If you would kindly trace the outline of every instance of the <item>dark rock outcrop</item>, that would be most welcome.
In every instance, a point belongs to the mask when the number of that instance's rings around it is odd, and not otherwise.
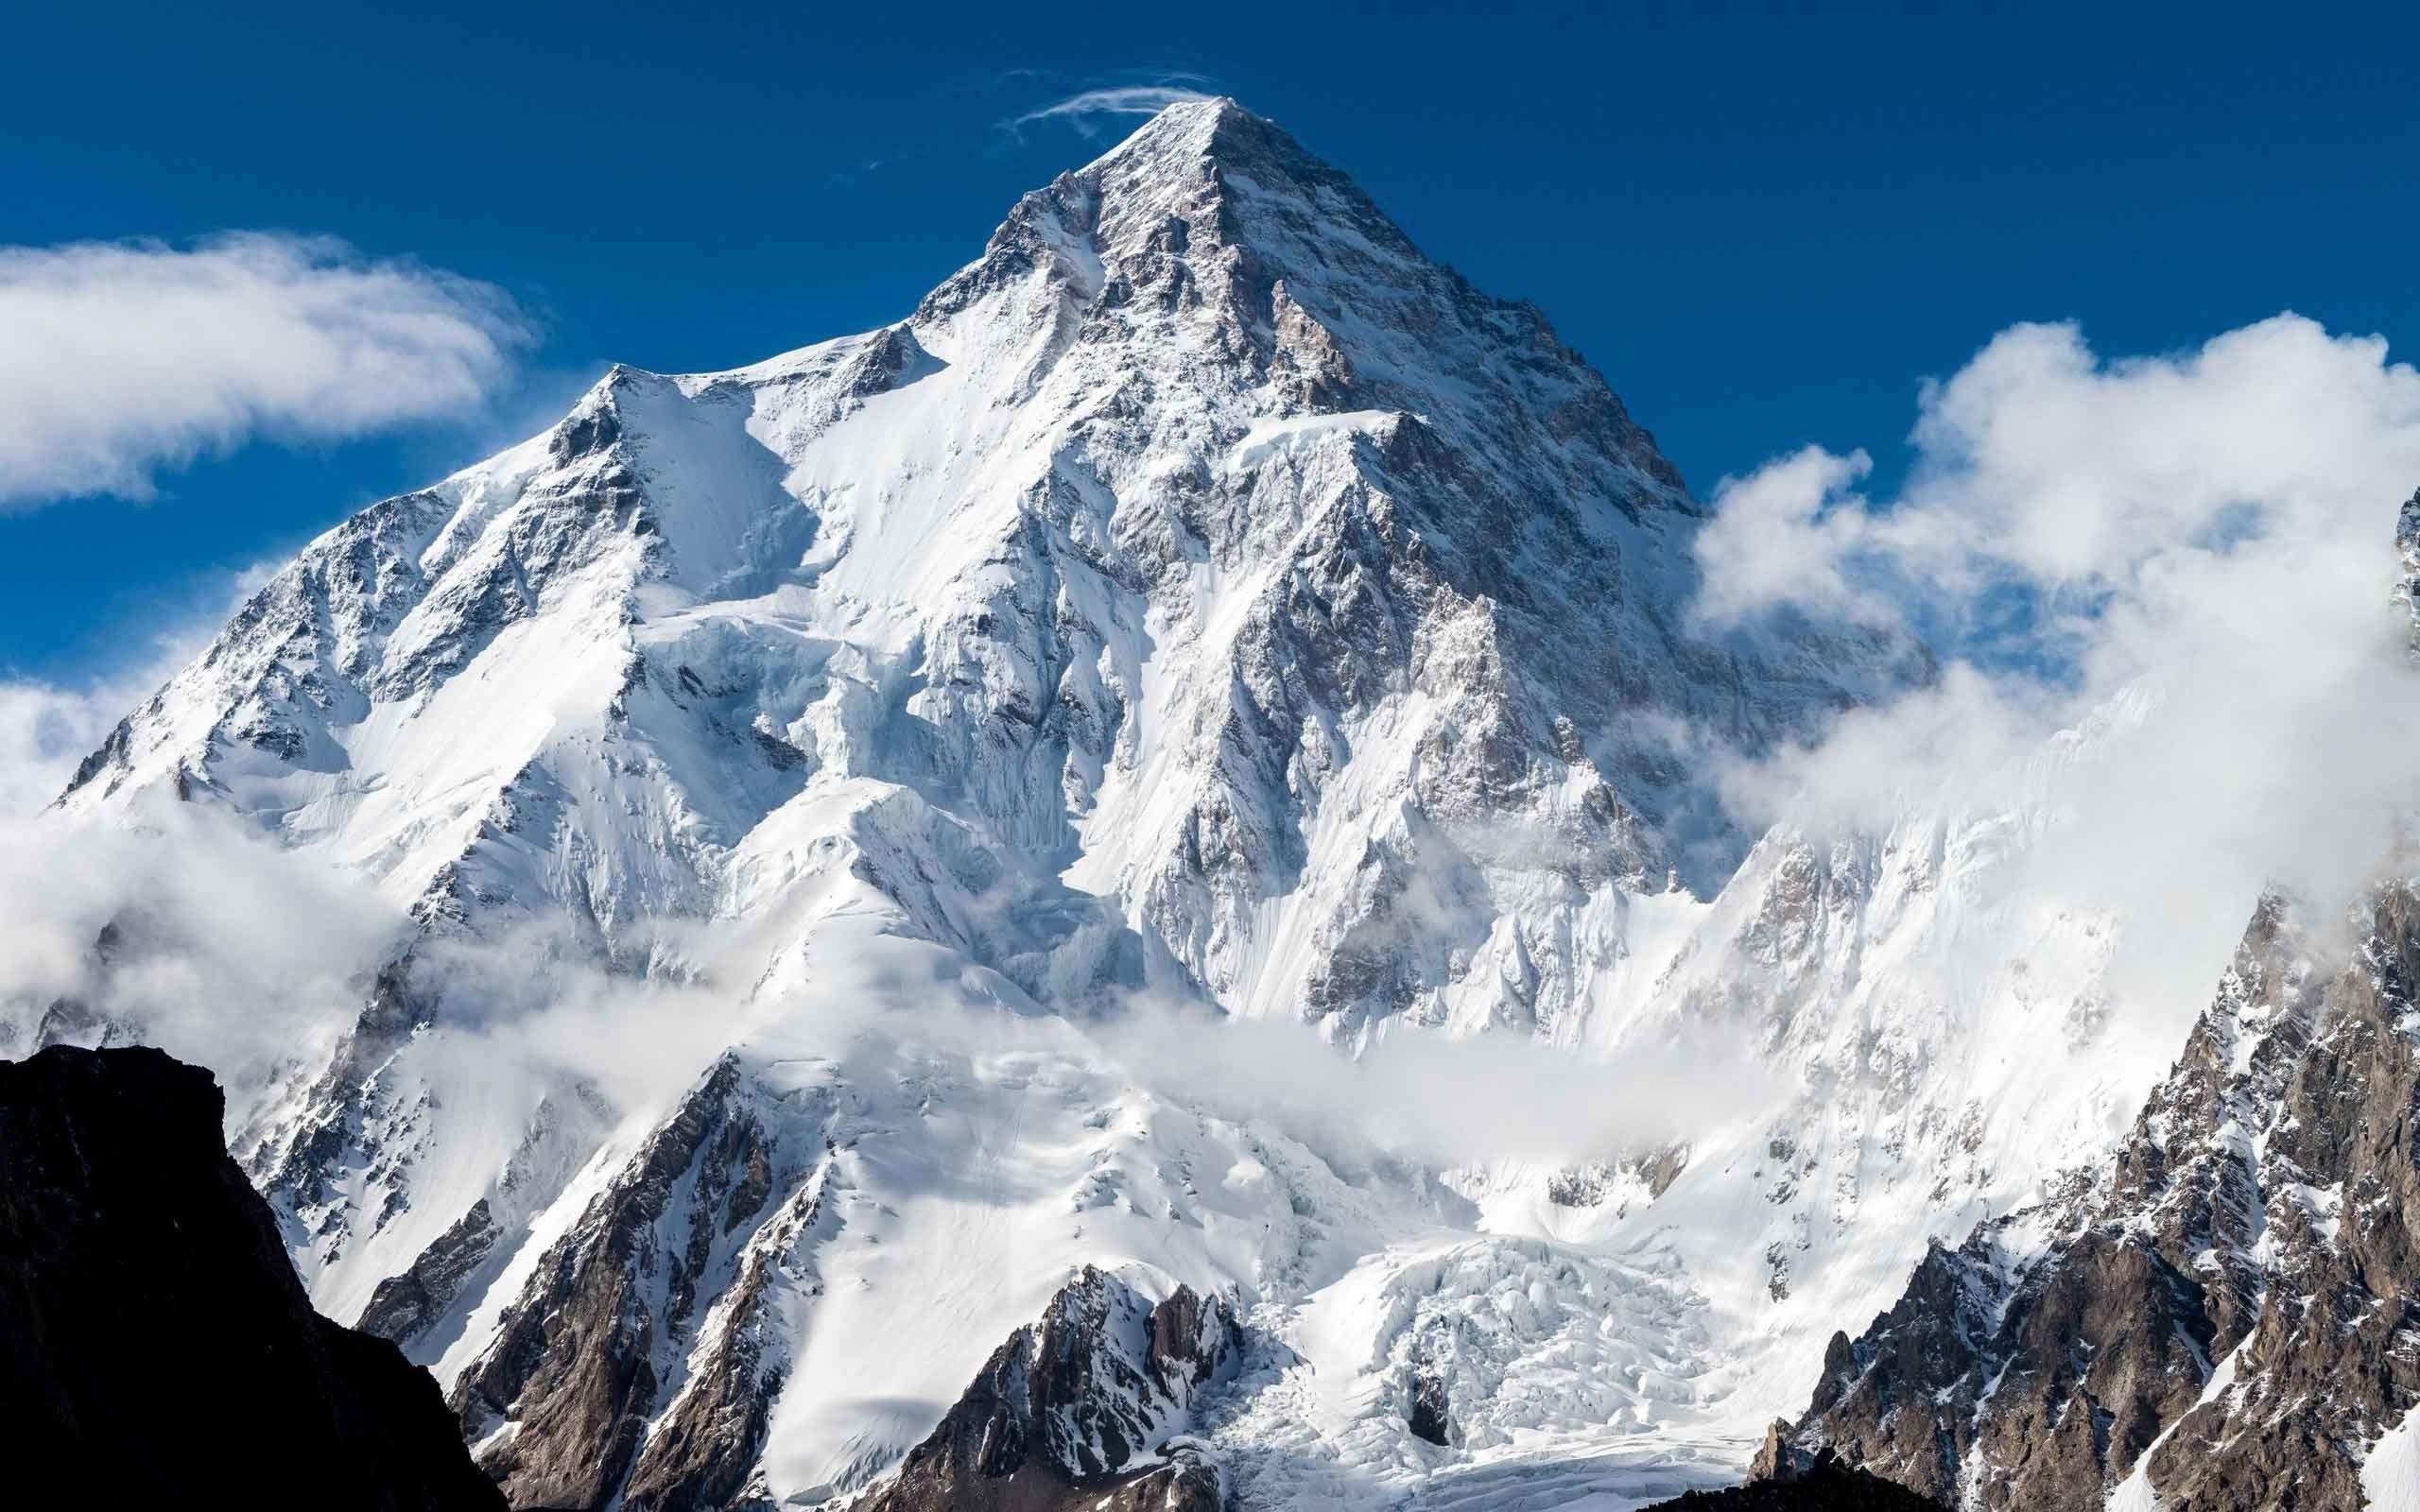
[[[293,1505],[333,1509],[496,1509],[504,1503],[463,1449],[434,1381],[388,1343],[318,1316],[287,1260],[269,1211],[222,1147],[222,1095],[207,1073],[143,1047],[92,1051],[56,1045],[22,1062],[0,1062],[0,1420],[9,1426],[8,1493],[15,1505]]]
[[[694,1354],[688,1386],[675,1398],[641,1452],[624,1490],[622,1505],[631,1512],[705,1512],[733,1505],[743,1498],[767,1434],[771,1407],[786,1383],[786,1361],[765,1342],[779,1333],[776,1274],[783,1271],[817,1289],[805,1250],[819,1231],[828,1231],[825,1194],[836,1178],[828,1158],[766,1224],[742,1263],[740,1276],[716,1312],[716,1325]],[[732,1194],[729,1211],[735,1215],[764,1200],[763,1163],[752,1162]]]
[[[1416,1437],[1434,1445],[1445,1446],[1453,1442],[1449,1401],[1444,1383],[1432,1371],[1424,1369],[1414,1374],[1411,1404],[1408,1421],[1409,1430]]]
[[[1015,1330],[933,1433],[907,1455],[896,1478],[865,1503],[865,1512],[1071,1512],[1080,1508],[1118,1512],[1219,1512],[1223,1498],[1220,1474],[1200,1448],[1174,1437],[1198,1392],[1226,1373],[1238,1357],[1242,1334],[1229,1305],[1182,1287],[1154,1306],[1115,1276],[1088,1266],[1054,1297],[1039,1322]]]
[[[1717,1492],[1693,1492],[1650,1506],[1644,1512],[1939,1512],[1940,1504],[1901,1486],[1863,1470],[1849,1469],[1829,1453],[1818,1455],[1806,1467],[1785,1479],[1760,1481]]]
[[[458,1297],[464,1278],[489,1258],[499,1233],[487,1200],[480,1199],[422,1252],[407,1270],[380,1283],[356,1324],[362,1331],[400,1343],[407,1341]]]

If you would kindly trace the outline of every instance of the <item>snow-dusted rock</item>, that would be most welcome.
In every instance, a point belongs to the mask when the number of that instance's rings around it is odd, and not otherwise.
[[[1038,1322],[1013,1332],[931,1435],[904,1459],[899,1474],[865,1503],[868,1512],[982,1512],[988,1509],[1163,1508],[1169,1512],[1218,1512],[1223,1501],[1217,1465],[1179,1439],[1194,1398],[1234,1371],[1243,1343],[1240,1328],[1223,1298],[1205,1300],[1184,1286],[1153,1302],[1119,1278],[1088,1266],[1055,1296]]]
[[[2386,885],[2366,905],[2356,959],[2333,972],[2317,964],[2336,947],[2277,898],[2265,901],[2173,1073],[2153,1093],[2111,1167],[2060,1200],[2002,1218],[1924,1260],[1901,1300],[1859,1338],[1836,1337],[1809,1412],[1791,1436],[1801,1453],[1824,1446],[1955,1505],[2047,1509],[2120,1502],[2223,1509],[2274,1506],[2278,1486],[2295,1485],[2298,1505],[2359,1507],[2363,1452],[2420,1401],[2420,1357],[2413,1351],[2412,1214],[2420,1185],[2408,1126],[2420,1087],[2411,997],[2420,906],[2405,885]]]

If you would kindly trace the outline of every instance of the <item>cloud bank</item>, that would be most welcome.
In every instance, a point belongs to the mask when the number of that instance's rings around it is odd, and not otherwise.
[[[1887,500],[1860,494],[1867,459],[1808,449],[1722,485],[1696,550],[1706,579],[1696,611],[1713,624],[1749,623],[1783,607],[1831,619],[1902,625],[1930,639],[1948,663],[1939,681],[1890,705],[1848,713],[1822,740],[1726,772],[1725,799],[1742,818],[1881,832],[1910,809],[2025,814],[2039,835],[2005,885],[2137,919],[2135,935],[2238,932],[2252,895],[2275,883],[2332,910],[2393,865],[2408,816],[2420,810],[2420,676],[2408,662],[2411,616],[2391,600],[2397,507],[2420,484],[2420,372],[2390,361],[2382,339],[2331,335],[2310,320],[2285,314],[2170,356],[2101,359],[2073,325],[2019,325],[1998,335],[1955,375],[1922,391],[1907,485]]]
[[[891,1047],[940,1047],[975,1057],[1065,1057],[1120,1073],[1124,1083],[1222,1118],[1262,1122],[1346,1167],[1398,1157],[1441,1169],[1514,1161],[1569,1164],[1688,1142],[1771,1104],[1776,1082],[1737,1035],[1684,1036],[1601,1057],[1509,1034],[1459,1040],[1403,1026],[1350,1057],[1295,1019],[1229,1019],[1203,1003],[1133,994],[1100,1015],[1044,1013],[1017,995],[988,1009],[936,987],[937,949],[835,955],[812,995],[754,993],[784,927],[772,921],[656,920],[646,975],[612,970],[562,924],[531,924],[492,938],[422,931],[366,876],[273,839],[211,806],[151,794],[128,822],[57,816],[0,823],[0,895],[10,914],[11,950],[0,955],[0,1055],[27,1054],[54,1004],[74,1002],[118,1039],[131,1037],[214,1070],[230,1092],[230,1129],[254,1125],[262,1108],[318,1073],[389,964],[401,960],[414,998],[443,1004],[442,1028],[413,1037],[401,1064],[440,1088],[493,1088],[517,1108],[542,1092],[594,1097],[617,1113],[660,1116],[726,1047],[769,1032],[782,1060],[828,1059],[872,1077],[895,1074]]]
[[[164,800],[147,805],[130,824],[0,819],[0,896],[7,907],[9,946],[0,969],[0,1055],[24,1056],[49,1006],[64,999],[184,1058],[210,1066],[232,1091],[262,1087],[272,1065],[322,1056],[366,992],[366,971],[400,937],[406,919],[362,879],[262,840],[240,821],[200,805]]]
[[[368,260],[337,240],[243,232],[180,249],[153,241],[0,249],[0,511],[78,495],[152,496],[158,473],[256,438],[332,440],[463,411],[496,389],[533,332],[507,295],[491,285],[406,262]]]
[[[1609,1058],[1509,1033],[1459,1038],[1401,1026],[1350,1058],[1297,1020],[1219,1017],[1195,1006],[1137,1002],[1099,1031],[1105,1047],[1137,1083],[1235,1120],[1262,1120],[1332,1159],[1354,1160],[1376,1151],[1403,1155],[1441,1169],[1511,1161],[1555,1164],[1604,1160],[1701,1139],[1726,1122],[1771,1107],[1781,1083],[1737,1037],[1710,1033],[1630,1047]]]

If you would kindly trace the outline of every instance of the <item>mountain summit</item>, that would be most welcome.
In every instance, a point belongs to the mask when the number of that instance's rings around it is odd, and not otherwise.
[[[1445,956],[1488,946],[1498,862],[1516,853],[1577,885],[1681,874],[1719,884],[1742,844],[1720,831],[1693,747],[1754,748],[1900,674],[1912,653],[1877,641],[1710,644],[1688,631],[1695,508],[1651,438],[1532,308],[1493,301],[1425,257],[1341,175],[1230,100],[1174,105],[1105,157],[1019,201],[985,250],[900,324],[729,372],[669,378],[616,367],[551,431],[432,488],[372,507],[311,545],[82,767],[62,802],[85,809],[164,783],[371,870],[430,928],[489,929],[499,916],[568,922],[616,959],[643,919],[713,912],[750,837],[808,788],[852,778],[1019,853],[1015,871],[1105,901],[1180,977],[1242,1010],[1531,1022],[1565,1005],[1457,992]],[[1413,960],[1391,922],[1413,874],[1446,879],[1476,904]]]

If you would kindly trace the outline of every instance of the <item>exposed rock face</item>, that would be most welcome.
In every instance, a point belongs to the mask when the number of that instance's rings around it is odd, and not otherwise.
[[[1808,1413],[1772,1459],[1780,1467],[1822,1448],[1958,1506],[2048,1511],[2092,1504],[2132,1474],[2145,1477],[2164,1506],[2215,1512],[2284,1506],[2359,1507],[2360,1459],[2420,1399],[2419,1172],[2414,1164],[2420,1074],[2412,986],[2420,970],[2420,896],[2399,882],[2379,887],[2358,919],[2352,962],[2330,972],[2313,964],[2327,952],[2281,900],[2265,900],[2211,1005],[2100,1185],[1982,1228],[1956,1251],[1936,1247],[1918,1267],[1903,1298],[1858,1340],[1836,1337]]]
[[[323,1263],[339,1258],[358,1236],[355,1219],[374,1229],[379,1213],[355,1214],[347,1204],[349,1176],[366,1166],[383,1165],[384,1207],[407,1184],[412,1157],[407,1138],[390,1138],[382,1149],[374,1128],[393,1135],[412,1125],[409,1107],[401,1107],[382,1070],[412,1033],[428,1022],[429,1005],[408,986],[409,963],[398,960],[377,973],[361,1008],[293,1113],[238,1135],[237,1155],[275,1208],[302,1234],[308,1258]]]
[[[458,1296],[465,1279],[492,1254],[499,1233],[487,1200],[483,1197],[423,1253],[408,1270],[381,1283],[356,1324],[362,1331],[400,1343],[415,1334]]]
[[[896,1478],[867,1503],[868,1512],[1070,1512],[1080,1508],[1218,1512],[1222,1493],[1218,1470],[1193,1447],[1166,1442],[1184,1426],[1195,1395],[1236,1364],[1243,1336],[1229,1306],[1182,1287],[1154,1306],[1115,1276],[1088,1267],[1055,1297],[1041,1320],[1011,1334],[932,1435],[907,1456]]]
[[[1413,1435],[1434,1445],[1446,1446],[1453,1442],[1449,1400],[1444,1382],[1432,1371],[1421,1369],[1412,1378],[1411,1402],[1408,1425]]]
[[[28,1048],[35,1051],[55,1043],[92,1049],[140,1043],[141,1035],[133,1026],[114,1022],[79,995],[70,993],[50,1001],[34,1025]],[[113,919],[99,930],[84,962],[92,981],[97,985],[114,968],[126,949],[128,930],[122,922]],[[0,1035],[0,1048],[9,1047],[16,1034]]]
[[[813,1291],[819,1284],[806,1252],[832,1226],[825,1200],[839,1179],[827,1158],[755,1231],[737,1260],[738,1279],[713,1308],[694,1346],[687,1383],[676,1393],[633,1469],[623,1496],[625,1507],[678,1512],[723,1507],[747,1486],[767,1433],[769,1413],[785,1383],[786,1358],[781,1349],[776,1295],[783,1281]],[[741,1223],[740,1214],[764,1201],[765,1164],[761,1160],[752,1163],[725,1207],[725,1225]]]
[[[765,1411],[780,1380],[759,1380],[746,1344],[763,1257],[743,1252],[765,1221],[775,1188],[800,1191],[800,1225],[812,1225],[820,1183],[799,1186],[797,1137],[816,1126],[812,1108],[786,1108],[776,1119],[758,1107],[735,1059],[720,1060],[570,1233],[550,1248],[488,1349],[456,1384],[453,1400],[465,1433],[515,1507],[600,1507],[630,1483],[629,1505],[684,1508],[716,1504],[734,1490],[761,1441]],[[640,1454],[648,1423],[671,1401],[674,1416]],[[717,1296],[720,1332],[701,1339],[700,1325]]]
[[[417,1361],[436,1363],[467,1323],[467,1315],[527,1236],[531,1221],[556,1194],[564,1176],[585,1157],[613,1117],[609,1104],[590,1087],[576,1084],[561,1097],[540,1100],[499,1179],[414,1257],[406,1268],[379,1281],[355,1321],[356,1327],[393,1340]]]
[[[457,1438],[435,1383],[385,1342],[316,1315],[286,1257],[268,1209],[222,1148],[222,1096],[208,1074],[148,1049],[85,1050],[55,1045],[22,1062],[0,1062],[0,1420],[9,1424],[8,1490],[23,1505],[310,1504],[325,1508],[487,1509],[503,1503]]]

